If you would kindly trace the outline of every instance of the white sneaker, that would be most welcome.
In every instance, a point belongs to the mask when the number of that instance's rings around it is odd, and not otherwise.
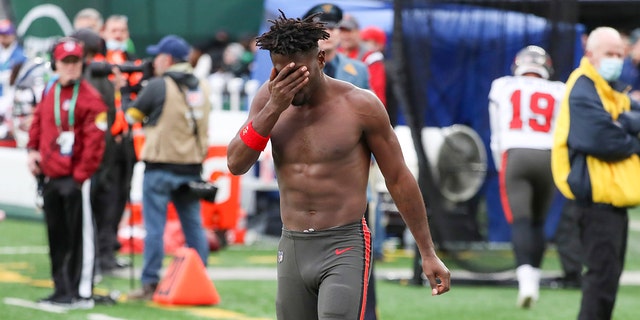
[[[521,265],[516,270],[516,274],[518,282],[519,291],[518,292],[517,306],[526,309],[531,308],[539,298],[539,290],[541,270],[530,265]]]

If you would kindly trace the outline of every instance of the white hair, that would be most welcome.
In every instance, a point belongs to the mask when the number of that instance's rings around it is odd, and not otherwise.
[[[605,38],[612,37],[621,38],[620,33],[616,29],[609,27],[598,27],[591,32],[588,37],[586,43],[586,47],[585,47],[587,51],[594,51],[597,47],[601,45],[603,39]]]

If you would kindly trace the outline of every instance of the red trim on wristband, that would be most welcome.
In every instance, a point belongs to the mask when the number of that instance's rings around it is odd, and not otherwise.
[[[240,137],[243,142],[250,148],[256,151],[261,152],[264,150],[269,140],[270,136],[264,137],[257,132],[255,130],[252,125],[252,120],[240,131]]]

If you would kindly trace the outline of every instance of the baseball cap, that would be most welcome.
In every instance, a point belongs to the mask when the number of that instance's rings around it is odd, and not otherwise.
[[[360,35],[361,39],[364,41],[369,41],[369,40],[373,41],[378,44],[383,45],[387,44],[386,43],[386,33],[380,28],[374,26],[370,26],[365,28],[361,30]]]
[[[1,21],[0,19],[0,34],[5,35],[15,34],[15,28],[13,24],[10,20],[6,19],[2,19]]]
[[[359,25],[355,17],[351,15],[345,15],[344,17],[338,25],[340,29],[349,30],[357,30],[359,29]]]
[[[304,14],[303,19],[305,19],[312,15],[318,13],[322,13],[315,17],[314,21],[324,22],[327,28],[333,28],[337,27],[341,20],[343,16],[343,12],[341,8],[333,4],[328,3],[324,3],[315,6],[310,9]]]
[[[151,55],[157,55],[162,53],[171,55],[175,59],[182,61],[187,61],[190,51],[190,45],[182,38],[178,36],[174,35],[167,35],[161,39],[159,43],[155,45],[151,45],[146,48],[146,52]]]
[[[82,58],[83,54],[83,47],[81,43],[77,40],[73,38],[64,38],[59,40],[55,46],[53,52],[53,58],[58,61],[64,59],[68,57],[73,56],[80,58]]]

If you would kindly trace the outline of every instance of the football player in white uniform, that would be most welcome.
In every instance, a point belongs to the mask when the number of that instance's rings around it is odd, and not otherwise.
[[[543,48],[536,46],[527,46],[518,52],[512,66],[513,76],[504,76],[493,81],[489,95],[489,109],[491,129],[491,149],[499,176],[500,197],[506,217],[512,228],[512,243],[517,265],[516,272],[519,290],[517,302],[518,307],[529,308],[538,299],[541,273],[540,268],[546,245],[544,231],[545,219],[556,191],[551,172],[551,150],[556,117],[566,87],[563,82],[549,80],[553,73],[552,60]]]

